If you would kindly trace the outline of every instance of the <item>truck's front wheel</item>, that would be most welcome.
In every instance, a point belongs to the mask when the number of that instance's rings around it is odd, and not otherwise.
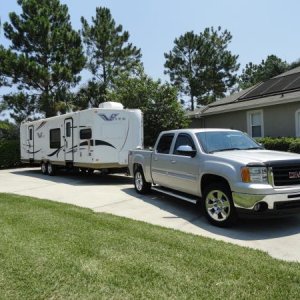
[[[204,194],[203,201],[204,211],[208,220],[214,225],[221,227],[227,227],[232,225],[236,222],[237,218],[236,212],[233,203],[231,193],[229,189],[225,184],[219,183],[214,184],[210,185],[205,189]]]
[[[134,173],[134,183],[135,189],[138,193],[143,194],[144,194],[150,191],[151,187],[151,183],[146,182],[145,179],[143,171],[141,168],[137,168]]]

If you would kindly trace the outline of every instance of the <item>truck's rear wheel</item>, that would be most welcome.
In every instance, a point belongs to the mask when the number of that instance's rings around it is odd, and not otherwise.
[[[143,171],[141,168],[137,168],[134,173],[134,183],[135,189],[138,193],[143,194],[144,194],[150,191],[151,187],[151,183],[146,182],[145,179]]]
[[[231,193],[229,189],[225,184],[219,183],[209,185],[205,190],[203,200],[204,211],[206,216],[210,223],[217,226],[222,227],[227,227],[232,225],[237,221],[237,216],[235,208],[233,204]]]
[[[48,173],[47,168],[47,163],[46,162],[42,162],[41,165],[41,170],[42,174],[46,175]]]

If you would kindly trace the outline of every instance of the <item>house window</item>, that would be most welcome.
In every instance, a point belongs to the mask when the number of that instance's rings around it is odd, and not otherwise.
[[[257,110],[259,111],[252,111],[248,112],[247,116],[248,130],[248,134],[252,137],[256,138],[257,137],[262,137],[264,136],[263,119],[263,111],[261,110]]]
[[[57,129],[51,129],[50,132],[50,148],[60,148],[61,146],[61,145],[60,128],[55,128]]]
[[[295,121],[296,131],[295,129],[296,133],[296,137],[300,137],[300,109],[296,111],[295,114]]]
[[[87,128],[89,129],[81,129],[80,132],[80,139],[91,139],[92,137],[92,132],[91,128]]]

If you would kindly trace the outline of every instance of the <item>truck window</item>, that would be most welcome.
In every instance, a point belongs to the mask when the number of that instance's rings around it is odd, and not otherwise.
[[[157,153],[159,153],[168,154],[170,150],[172,142],[174,135],[175,134],[164,134],[166,135],[162,135],[158,143],[157,148]]]
[[[196,150],[195,145],[192,139],[188,134],[182,133],[178,135],[174,149],[174,154],[177,155],[182,155],[178,153],[177,150],[179,146],[186,145],[190,146],[193,150]]]
[[[92,132],[91,128],[86,128],[88,129],[81,129],[80,132],[80,139],[91,139],[92,137]]]
[[[61,146],[60,129],[61,128],[57,128],[55,129],[51,129],[50,132],[50,148],[60,148]]]

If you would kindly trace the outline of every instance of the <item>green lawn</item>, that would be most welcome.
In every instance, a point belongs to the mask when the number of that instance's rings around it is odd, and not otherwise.
[[[87,210],[68,205],[26,197],[6,194],[0,194],[0,299],[175,299],[300,299],[300,264],[281,261],[272,258],[262,252],[172,230],[106,214],[97,214]]]

